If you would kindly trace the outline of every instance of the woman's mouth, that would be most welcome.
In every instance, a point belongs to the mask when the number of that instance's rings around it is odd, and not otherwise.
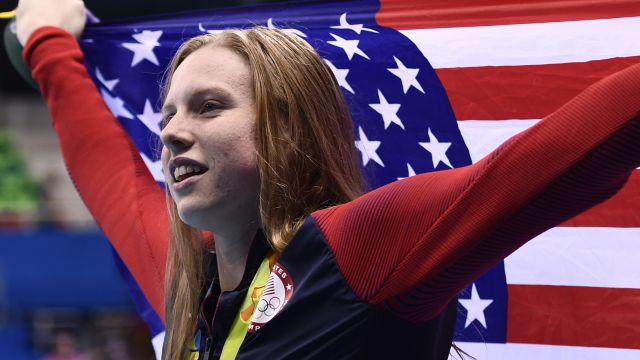
[[[198,175],[204,173],[206,170],[197,165],[183,165],[175,168],[173,175],[175,182],[180,182],[192,176]]]
[[[186,158],[176,158],[170,162],[170,172],[173,177],[174,183],[179,183],[191,177],[195,176],[200,175],[207,171],[207,167],[193,160]]]

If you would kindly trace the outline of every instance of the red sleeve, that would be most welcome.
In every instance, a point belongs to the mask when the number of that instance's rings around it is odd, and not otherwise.
[[[169,230],[165,196],[148,171],[137,150],[104,103],[84,66],[83,54],[77,42],[68,32],[52,27],[39,29],[31,35],[24,51],[25,60],[30,67],[46,101],[53,120],[53,126],[58,135],[64,159],[71,177],[85,203],[95,219],[127,266],[156,312],[164,319],[164,278]]]
[[[349,203],[313,214],[333,251],[343,275],[356,294],[370,303],[384,306],[397,315],[412,321],[423,321],[435,317],[461,289],[533,237],[547,229],[613,195],[626,181],[631,172],[640,165],[640,72],[640,65],[636,65],[596,83],[535,126],[509,140],[481,161],[471,166],[440,172],[424,174],[387,185]]]

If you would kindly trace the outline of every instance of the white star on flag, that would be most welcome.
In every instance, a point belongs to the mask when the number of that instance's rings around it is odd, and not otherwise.
[[[363,165],[366,166],[370,160],[372,160],[380,165],[384,167],[384,164],[381,159],[376,152],[382,142],[378,141],[370,141],[366,136],[362,128],[363,127],[359,127],[359,132],[360,140],[355,141],[356,148],[361,152]]]
[[[397,114],[400,108],[401,104],[392,104],[388,103],[382,92],[378,88],[379,101],[381,102],[377,104],[368,104],[372,108],[382,116],[384,123],[384,128],[387,129],[390,124],[394,123],[399,126],[404,130],[404,126]]]
[[[439,142],[438,140],[432,132],[430,128],[428,130],[429,142],[418,142],[422,147],[431,153],[433,165],[434,169],[442,162],[451,168],[453,168],[446,154],[447,150],[448,150],[452,143],[448,142]]]
[[[104,77],[100,71],[96,66],[96,76],[100,83],[104,85],[108,90],[112,91],[119,81],[119,79],[107,80]]]
[[[156,161],[154,161],[147,157],[144,153],[140,152],[140,155],[151,174],[154,179],[155,180],[159,182],[165,182],[164,174],[162,169],[162,165],[160,160]]]
[[[270,29],[279,29],[282,31],[286,32],[291,33],[300,37],[306,38],[307,36],[305,33],[299,30],[291,28],[280,28],[276,27],[273,23],[272,18],[267,19],[267,27]]]
[[[418,68],[407,68],[399,59],[394,56],[394,59],[398,67],[396,68],[388,68],[387,70],[394,74],[401,80],[403,88],[405,95],[412,86],[419,90],[420,92],[424,93],[424,91],[417,79],[417,77],[419,70]]]
[[[336,29],[341,29],[352,30],[358,34],[360,34],[362,30],[363,31],[373,32],[374,33],[378,33],[378,31],[368,28],[363,27],[363,24],[349,24],[346,17],[347,17],[347,13],[343,13],[340,17],[340,25],[336,26],[332,26],[331,28]]]
[[[409,163],[407,163],[408,175],[407,177],[398,177],[397,180],[401,180],[410,177],[415,176],[416,174],[414,170]]]
[[[164,31],[160,30],[154,31],[144,30],[143,32],[131,35],[133,38],[139,42],[137,43],[123,43],[122,46],[129,50],[134,52],[134,56],[132,60],[131,67],[132,67],[144,60],[148,60],[155,65],[159,65],[158,59],[152,50],[161,44],[158,41]]]
[[[113,96],[101,88],[100,90],[103,98],[106,104],[114,116],[119,117],[130,119],[134,118],[132,114],[124,107],[124,103],[122,99]]]
[[[478,320],[485,329],[487,328],[485,316],[484,311],[494,300],[490,299],[482,299],[480,298],[476,288],[475,283],[473,283],[472,288],[472,293],[470,299],[459,299],[460,304],[467,310],[467,314],[465,324],[465,328],[469,326],[474,320]]]
[[[355,53],[369,60],[370,59],[362,50],[358,48],[359,40],[347,40],[332,33],[330,35],[336,40],[326,41],[330,44],[343,49],[350,61],[353,57]]]
[[[160,112],[155,112],[151,103],[147,98],[144,107],[143,114],[138,114],[137,116],[144,125],[151,131],[157,135],[160,135],[161,130],[160,129],[159,123],[162,119],[162,116]]]
[[[224,30],[217,29],[211,30],[209,30],[205,29],[201,22],[200,24],[199,22],[198,27],[199,31],[204,32],[202,33],[206,32],[210,34],[215,34],[223,32]]]
[[[329,67],[333,73],[337,80],[339,85],[347,90],[353,94],[355,94],[355,92],[347,81],[346,78],[350,70],[348,69],[339,69],[328,60],[324,59],[325,62]]]

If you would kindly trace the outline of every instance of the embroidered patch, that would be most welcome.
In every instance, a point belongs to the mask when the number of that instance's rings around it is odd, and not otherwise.
[[[277,262],[273,267],[256,308],[253,314],[252,321],[248,328],[248,332],[252,333],[258,330],[274,317],[286,304],[289,300],[293,292],[293,280],[287,270]]]

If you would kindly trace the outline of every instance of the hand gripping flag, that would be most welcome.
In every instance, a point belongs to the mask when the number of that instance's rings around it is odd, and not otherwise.
[[[291,3],[175,14],[88,26],[81,42],[88,67],[107,105],[134,141],[150,171],[158,182],[163,181],[158,155],[159,113],[159,85],[171,56],[183,41],[196,35],[258,25],[280,28],[300,36],[316,48],[334,73],[349,104],[362,165],[373,187],[420,173],[468,165],[490,152],[507,138],[531,126],[597,80],[640,60],[640,0],[501,1],[466,1],[357,0]],[[461,292],[455,342],[478,359],[640,359],[640,271],[636,262],[640,255],[640,172],[636,171],[620,193],[605,203],[537,237]],[[157,350],[162,341],[162,325],[131,277],[129,284],[141,314],[151,326]]]

